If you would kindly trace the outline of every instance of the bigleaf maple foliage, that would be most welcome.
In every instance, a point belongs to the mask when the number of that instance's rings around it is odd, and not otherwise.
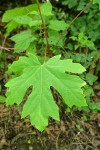
[[[38,56],[35,55],[29,52],[28,56],[24,56],[20,57],[18,61],[13,62],[13,63],[9,68],[10,72],[19,76],[9,80],[6,84],[7,89],[8,89],[6,94],[7,98],[6,103],[7,105],[11,105],[15,103],[19,105],[22,102],[26,92],[29,87],[32,87],[32,91],[30,95],[28,96],[27,100],[23,106],[22,114],[22,118],[27,117],[25,116],[30,116],[30,118],[31,124],[35,126],[38,130],[43,131],[48,124],[48,117],[51,117],[56,120],[59,120],[59,109],[53,97],[50,87],[53,87],[59,92],[63,99],[66,105],[67,104],[70,108],[74,105],[79,106],[77,107],[85,106],[87,105],[82,91],[81,87],[85,85],[85,83],[79,76],[67,74],[70,73],[81,73],[85,71],[85,69],[82,65],[77,63],[73,63],[70,59],[66,60],[62,60],[60,55],[55,56],[49,59],[44,63],[41,63],[41,61]]]

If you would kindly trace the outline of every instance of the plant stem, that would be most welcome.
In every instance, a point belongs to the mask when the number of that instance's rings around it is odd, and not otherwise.
[[[3,49],[8,51],[13,50],[23,50],[25,49],[17,48],[11,48],[0,46],[0,49]]]
[[[56,47],[61,39],[61,37],[65,35],[66,33],[66,32],[75,21],[86,9],[90,6],[93,1],[94,0],[91,1],[84,7],[82,11],[80,11],[78,15],[74,18],[67,28],[61,35],[59,39],[56,44]]]
[[[7,59],[5,49],[3,49],[4,46],[6,42],[7,36],[7,34],[4,38],[3,43],[2,41],[2,46],[0,46],[1,51],[4,62],[4,71],[8,70],[7,69]]]
[[[45,24],[41,11],[39,1],[37,0],[36,1],[38,8],[38,9],[42,23],[42,24],[44,31],[44,36],[46,40],[46,46],[44,54],[44,64],[46,61],[46,54],[48,50],[49,52],[50,48],[48,40],[48,36]]]

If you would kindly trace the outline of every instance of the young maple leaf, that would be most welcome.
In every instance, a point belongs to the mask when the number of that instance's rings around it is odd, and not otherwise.
[[[51,86],[53,87],[59,92],[63,99],[66,104],[70,107],[74,105],[81,107],[82,106],[86,106],[86,102],[83,95],[81,87],[86,83],[76,75],[70,75],[65,72],[77,73],[81,73],[86,70],[85,69],[84,67],[77,63],[73,63],[70,59],[66,60],[62,60],[60,59],[60,55],[50,58],[46,63],[42,64],[40,62],[38,58],[33,54],[29,53],[27,57],[23,56],[19,58],[19,60],[15,62],[10,66],[10,70],[14,73],[17,74],[20,72],[19,76],[12,79],[6,84],[6,87],[8,87],[7,95],[7,99],[6,101],[7,105],[10,105],[16,103],[19,105],[22,101],[28,88],[31,86],[32,87],[32,91],[30,95],[28,97],[26,102],[23,107],[22,114],[22,118],[23,118],[29,115],[30,116],[31,124],[35,126],[37,129],[41,131],[45,129],[45,128],[48,124],[48,117],[51,117],[56,120],[59,120],[59,114],[58,107],[55,102],[52,95],[50,88]]]

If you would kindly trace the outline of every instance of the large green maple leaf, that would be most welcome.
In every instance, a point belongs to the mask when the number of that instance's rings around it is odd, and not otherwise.
[[[86,106],[86,102],[81,88],[85,83],[81,78],[75,75],[70,75],[65,72],[77,73],[81,73],[86,70],[85,69],[84,67],[77,63],[73,63],[70,59],[66,60],[62,60],[60,59],[60,55],[52,57],[45,63],[41,64],[40,59],[36,56],[35,55],[30,53],[29,55],[28,53],[28,57],[24,56],[20,57],[19,60],[14,62],[9,68],[12,72],[19,75],[19,76],[12,79],[7,82],[6,87],[8,87],[7,96],[7,102],[6,100],[7,105],[10,105],[16,103],[19,105],[22,101],[28,88],[31,86],[32,87],[32,91],[30,95],[28,97],[23,107],[22,114],[22,118],[26,117],[26,116],[30,115],[30,119],[32,124],[33,125],[39,130],[41,131],[45,129],[45,128],[48,124],[48,117],[51,117],[56,120],[59,120],[59,114],[58,107],[56,103],[53,98],[50,88],[51,86],[53,87],[59,92],[63,99],[66,104],[70,107],[74,105],[79,106]]]

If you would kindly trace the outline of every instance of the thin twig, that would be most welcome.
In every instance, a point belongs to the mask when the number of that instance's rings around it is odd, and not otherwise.
[[[61,131],[60,131],[56,139],[56,144],[55,142],[56,146],[56,150],[59,150],[58,143],[59,137],[61,133]]]
[[[44,31],[44,36],[46,40],[46,48],[44,54],[44,64],[46,61],[46,57],[47,49],[49,52],[50,48],[48,40],[48,36],[45,24],[41,11],[39,1],[37,0],[36,1],[38,8],[40,16],[42,23],[42,24]]]
[[[2,55],[4,62],[4,71],[6,71],[7,67],[7,59],[5,49],[1,48],[4,47],[5,43],[6,43],[7,35],[4,37],[3,43],[2,41],[2,46],[0,47],[2,54]]]
[[[25,8],[29,13],[29,14],[32,18],[34,21],[34,18],[32,14],[30,14],[30,10],[26,7]]]
[[[35,133],[33,132],[29,133],[20,133],[15,136],[11,141],[11,145],[12,145],[20,138],[22,138],[29,135],[35,135]]]
[[[3,49],[8,51],[13,50],[23,50],[25,49],[17,48],[9,48],[1,46],[0,45],[0,49]]]
[[[72,21],[67,28],[61,35],[59,39],[56,44],[56,46],[57,46],[62,37],[63,36],[67,33],[66,32],[75,21],[87,8],[92,4],[93,0],[91,1],[84,7],[82,11],[80,11],[80,12]]]

